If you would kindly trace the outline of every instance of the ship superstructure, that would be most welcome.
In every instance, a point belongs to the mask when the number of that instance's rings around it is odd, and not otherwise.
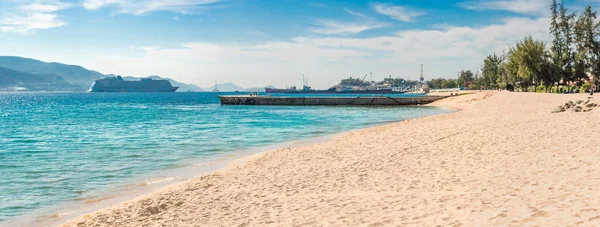
[[[106,77],[95,81],[90,87],[89,92],[175,92],[178,88],[171,85],[170,81],[164,80],[154,80],[150,78],[143,78],[138,81],[134,81],[124,80],[120,75],[115,77]]]

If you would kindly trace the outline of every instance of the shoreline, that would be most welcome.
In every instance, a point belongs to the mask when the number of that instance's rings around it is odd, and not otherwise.
[[[463,109],[458,112],[423,117],[371,127],[342,135],[321,143],[260,153],[231,163],[225,168],[115,206],[69,220],[64,226],[96,225],[105,226],[176,225],[344,225],[412,225],[416,226],[449,225],[565,225],[576,223],[591,225],[600,224],[600,219],[594,211],[600,209],[600,186],[597,176],[600,172],[600,151],[595,148],[600,134],[599,109],[586,113],[550,113],[554,108],[564,102],[587,98],[587,95],[572,95],[494,92],[483,92],[470,95],[456,96],[432,105]]]
[[[292,140],[268,145],[249,148],[222,154],[223,157],[219,156],[212,157],[206,160],[199,158],[194,159],[185,166],[169,169],[158,170],[136,178],[130,183],[111,188],[110,192],[90,197],[71,200],[55,206],[34,211],[30,214],[18,216],[0,223],[0,227],[5,224],[9,226],[60,226],[74,219],[83,215],[107,209],[125,202],[134,201],[154,193],[164,191],[193,179],[209,174],[224,171],[240,160],[251,160],[260,156],[261,154],[271,152],[281,149],[309,145],[323,142],[344,134],[364,129],[366,128],[359,128],[327,135],[323,135]],[[53,208],[61,208],[56,212],[44,212]],[[159,174],[163,176],[149,178],[143,176],[147,175],[149,176]],[[143,179],[160,182],[138,182]],[[82,209],[82,211],[73,211],[78,209]],[[189,164],[192,163],[202,162],[198,164]],[[189,170],[195,171],[190,174]],[[378,125],[388,124],[390,123],[383,123]],[[379,125],[369,126],[376,127]]]
[[[153,194],[164,192],[176,187],[181,186],[196,178],[201,178],[211,174],[216,174],[230,171],[234,168],[242,166],[252,161],[279,150],[292,148],[302,146],[308,146],[334,140],[337,138],[365,130],[386,126],[400,122],[409,120],[418,119],[416,118],[397,120],[373,125],[363,128],[354,129],[327,135],[283,142],[276,144],[248,149],[253,151],[247,151],[242,154],[235,154],[236,158],[223,160],[218,167],[214,167],[209,170],[198,173],[191,178],[181,180],[147,190],[143,193],[135,196],[129,196],[125,199],[121,199],[116,202],[112,202],[94,210],[81,213],[72,218],[56,222],[55,220],[53,226],[69,226],[69,223],[93,213],[99,212],[110,209],[120,204],[139,201]],[[439,105],[437,101],[422,106],[427,107],[435,107],[449,110],[450,112],[433,115],[432,116],[451,114],[455,112],[461,111],[465,108],[447,104]],[[428,116],[422,116],[417,118],[430,117]],[[466,95],[471,95],[471,93],[466,93]],[[264,148],[269,147],[269,149]]]
[[[92,225],[136,226],[152,224],[177,225],[203,224],[210,225],[296,225],[300,224],[315,225],[399,224],[424,226],[438,224],[519,225],[570,224],[575,223],[600,224],[600,219],[583,210],[598,210],[600,202],[600,186],[593,178],[600,168],[592,164],[600,161],[600,150],[594,150],[595,141],[591,135],[600,135],[598,116],[600,109],[586,113],[549,113],[557,104],[587,98],[585,94],[572,95],[498,92],[482,92],[469,95],[456,96],[431,104],[461,111],[399,121],[331,135],[329,140],[319,143],[262,152],[232,161],[223,168],[94,212],[67,221],[63,226]],[[570,142],[562,143],[566,135],[573,137]]]
[[[196,178],[215,173],[225,172],[236,166],[255,159],[271,152],[283,149],[312,145],[329,141],[347,134],[374,127],[378,127],[403,121],[413,119],[413,118],[377,123],[365,127],[341,131],[336,133],[296,139],[263,146],[248,148],[228,153],[224,153],[207,159],[197,158],[191,161],[186,161],[183,166],[171,169],[159,170],[137,177],[129,183],[110,188],[108,193],[97,193],[92,196],[67,201],[51,207],[38,209],[29,214],[16,216],[15,218],[0,222],[1,225],[18,226],[60,226],[84,215],[108,209],[122,203],[140,200],[149,195],[167,190],[185,183]],[[457,110],[448,108],[452,112]]]
[[[600,225],[600,218],[595,211],[600,210],[600,164],[600,150],[596,149],[600,133],[599,108],[587,113],[551,113],[556,106],[571,101],[587,99],[587,94],[570,95],[498,92],[484,92],[447,99],[435,104],[465,109],[458,112],[424,117],[358,130],[321,143],[267,152],[239,162],[222,171],[211,173],[161,191],[71,220],[63,226],[224,225],[277,225],[281,226],[314,225],[407,225],[411,226],[456,225],[567,225],[577,223],[581,225]]]

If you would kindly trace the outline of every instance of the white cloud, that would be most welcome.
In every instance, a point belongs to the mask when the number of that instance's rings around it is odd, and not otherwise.
[[[381,28],[388,26],[388,25],[384,23],[374,22],[352,23],[346,22],[342,22],[330,20],[318,20],[318,23],[322,26],[318,28],[310,28],[309,30],[314,33],[329,35],[342,35],[355,34],[360,33],[364,31]]]
[[[552,40],[547,31],[549,22],[546,18],[533,19],[525,18],[508,18],[497,24],[480,27],[455,27],[449,26],[433,30],[408,30],[400,31],[393,35],[365,38],[331,37],[297,37],[288,41],[271,42],[253,45],[247,44],[188,43],[179,48],[137,48],[132,56],[106,56],[97,58],[86,66],[107,73],[141,76],[156,74],[202,85],[210,85],[215,78],[221,81],[230,81],[246,87],[264,86],[270,84],[281,87],[294,84],[304,74],[311,78],[311,85],[320,88],[326,88],[344,78],[363,75],[368,72],[373,72],[376,78],[390,75],[413,79],[417,79],[419,75],[419,64],[425,63],[427,79],[435,77],[455,77],[457,69],[477,69],[482,63],[485,56],[494,53],[500,54],[518,40],[524,38],[514,34],[531,36],[546,41]],[[146,67],[134,67],[142,64]]]
[[[399,6],[387,3],[375,3],[371,5],[375,11],[380,14],[388,16],[395,20],[406,22],[411,22],[415,18],[426,14],[425,12],[418,10],[413,9],[403,6]]]
[[[369,17],[364,14],[348,9],[344,9],[345,12],[358,18],[359,18],[359,22],[344,22],[332,20],[319,19],[317,22],[321,27],[317,27],[309,28],[309,31],[319,34],[330,35],[351,35],[360,33],[369,30],[377,29],[390,26],[386,23],[379,22]]]
[[[550,1],[544,0],[480,0],[478,1],[472,1],[460,3],[459,5],[466,9],[473,10],[501,10],[524,14],[534,14],[538,15],[548,13],[550,5]]]
[[[64,25],[65,23],[57,19],[55,14],[34,13],[27,16],[19,17],[20,16],[8,17],[4,18],[0,20],[1,28],[3,32],[15,32],[25,34],[29,34],[35,30],[42,29],[46,29],[59,27]]]
[[[12,14],[5,14],[0,20],[0,29],[4,32],[14,32],[28,35],[38,30],[60,27],[67,24],[61,20],[60,20],[56,12],[72,7],[72,4],[59,1],[47,0],[49,1],[38,1],[34,2],[30,1],[20,1],[21,3]]]
[[[83,7],[89,10],[94,10],[106,7],[115,7],[121,13],[139,15],[151,12],[162,11],[168,11],[182,13],[190,13],[197,7],[202,6],[206,6],[225,1],[223,0],[83,0]]]
[[[29,12],[51,13],[72,7],[72,4],[58,1],[50,1],[45,3],[37,2],[21,5],[19,8],[24,11]]]
[[[367,18],[367,16],[365,14],[361,13],[348,9],[344,9],[345,12],[354,16]]]

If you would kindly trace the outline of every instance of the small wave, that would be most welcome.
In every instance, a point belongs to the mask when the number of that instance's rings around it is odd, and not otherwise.
[[[174,177],[165,177],[161,178],[152,178],[148,179],[143,182],[137,185],[143,187],[161,183],[171,181],[175,179]]]
[[[74,213],[74,211],[66,210],[60,210],[53,213],[39,217],[37,221],[37,222],[41,222],[45,221],[45,219],[61,218],[62,217],[70,215]]]
[[[191,165],[194,167],[202,167],[215,165],[218,163],[214,162],[205,162],[207,163],[202,163]]]
[[[110,199],[117,197],[115,196],[105,196],[107,197],[94,198],[86,199],[85,202],[87,204],[92,204],[104,201]]]

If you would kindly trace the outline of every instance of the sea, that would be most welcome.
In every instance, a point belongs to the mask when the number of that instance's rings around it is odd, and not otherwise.
[[[201,168],[188,168],[207,165],[220,160],[227,160],[263,150],[286,142],[316,138],[384,123],[450,112],[450,110],[434,107],[374,107],[278,106],[221,106],[216,95],[228,93],[61,93],[33,92],[29,93],[0,93],[0,226],[14,219],[26,217],[37,220],[54,217],[61,212],[67,212],[64,204],[81,206],[93,199],[110,198],[110,194],[158,182],[184,180],[196,175]],[[186,177],[166,176],[163,172],[188,174]]]

